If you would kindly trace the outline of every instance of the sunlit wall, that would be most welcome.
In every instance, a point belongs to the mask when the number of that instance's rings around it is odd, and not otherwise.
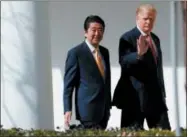
[[[5,1],[1,3],[1,124],[5,128],[19,127],[24,129],[37,128],[53,129],[54,125],[53,118],[54,120],[53,113],[52,80],[51,65],[49,29],[48,12],[48,2],[43,3],[37,2],[37,3],[29,1],[19,1],[13,2],[9,1]]]
[[[119,38],[122,34],[135,26],[135,11],[137,6],[142,3],[149,3],[153,4],[157,9],[158,13],[155,28],[154,26],[154,31],[160,38],[161,42],[161,46],[163,53],[163,57],[164,75],[167,97],[166,99],[169,110],[169,119],[173,130],[175,127],[174,104],[172,76],[172,70],[170,54],[170,14],[170,2],[161,1],[149,2],[123,1],[99,1],[95,2],[91,0],[87,2],[86,1],[62,2],[50,2],[49,9],[50,17],[50,21],[52,53],[53,89],[54,97],[54,103],[55,107],[54,112],[55,117],[54,121],[56,126],[64,127],[63,122],[63,106],[62,102],[63,86],[63,81],[65,60],[67,55],[67,51],[71,48],[82,42],[84,39],[84,33],[83,24],[86,17],[91,14],[96,14],[102,17],[106,23],[106,27],[104,37],[102,44],[109,49],[110,53],[111,68],[112,78],[111,76],[112,84],[112,96],[120,74],[120,68],[118,62],[118,46]],[[185,91],[184,87],[185,81],[184,58],[184,51],[182,25],[182,20],[181,10],[179,4],[178,11],[178,15],[177,19],[178,23],[177,33],[178,37],[177,53],[178,57],[178,83],[180,118],[180,125],[185,128],[186,124],[186,110]],[[111,117],[108,124],[108,127],[120,127],[120,117],[121,111],[114,107],[113,107],[111,111]],[[79,122],[75,120],[75,115],[73,115],[72,124],[78,124]],[[145,126],[147,129],[147,125],[145,122]]]
[[[67,55],[67,51],[74,46],[80,43],[84,40],[84,33],[83,24],[86,17],[91,14],[97,14],[103,18],[106,24],[106,28],[103,40],[101,44],[108,48],[110,52],[111,71],[112,75],[112,96],[120,74],[120,68],[118,62],[118,47],[119,37],[126,31],[135,26],[135,11],[137,6],[144,2],[120,1],[99,1],[95,2],[91,0],[87,2],[72,1],[30,2],[32,1],[1,2],[1,124],[6,128],[14,127],[29,128],[41,128],[50,129],[58,127],[64,128],[63,103],[62,95],[63,93],[63,81],[65,60]],[[163,54],[164,77],[167,96],[167,103],[169,110],[169,118],[173,129],[175,128],[174,111],[174,104],[172,76],[172,70],[170,54],[170,2],[156,1],[148,3],[154,4],[157,9],[158,13],[154,32],[160,37]],[[180,118],[180,126],[186,127],[186,107],[184,83],[185,81],[184,56],[183,34],[182,27],[182,16],[179,4],[177,20],[177,34],[178,76],[178,83]],[[111,109],[111,116],[107,127],[120,127],[120,117],[121,111],[114,107]],[[72,123],[80,124],[75,119],[75,113],[73,113]],[[146,122],[145,127],[147,128]]]

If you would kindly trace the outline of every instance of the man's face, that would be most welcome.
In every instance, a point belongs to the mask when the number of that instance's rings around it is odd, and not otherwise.
[[[138,14],[136,18],[136,21],[138,25],[143,32],[148,33],[152,31],[154,24],[156,16],[156,14],[154,12],[150,11],[143,9],[145,10],[143,10],[139,13]]]
[[[96,22],[93,22],[89,24],[89,28],[88,28],[86,32],[85,30],[85,35],[86,39],[90,42],[91,45],[98,46],[103,37],[104,29],[102,25]]]

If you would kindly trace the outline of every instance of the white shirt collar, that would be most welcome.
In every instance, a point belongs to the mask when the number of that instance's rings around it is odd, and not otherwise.
[[[87,39],[85,39],[85,41],[89,48],[92,53],[94,53],[94,52],[96,48],[92,45],[91,45]],[[97,49],[98,51],[98,46]]]
[[[137,27],[139,31],[140,31],[143,36],[144,36],[148,35],[142,31],[139,27],[137,23]],[[150,36],[150,33],[149,34]]]

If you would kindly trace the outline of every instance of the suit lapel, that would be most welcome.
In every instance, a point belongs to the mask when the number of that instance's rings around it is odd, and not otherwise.
[[[86,58],[88,61],[87,63],[89,63],[93,66],[97,67],[96,64],[95,60],[89,48],[85,42],[83,44],[83,48],[84,52],[82,53],[84,53]]]
[[[141,34],[141,33],[136,26],[133,30],[133,33],[135,33],[135,35],[138,39],[139,37]]]
[[[141,33],[136,26],[133,30],[133,34],[135,37],[135,41],[134,39],[135,44],[134,42],[135,48],[137,48],[137,39],[139,39],[139,37],[141,34]]]
[[[83,44],[83,50],[85,51],[82,53],[86,55],[84,55],[87,60],[87,62],[86,63],[91,65],[92,67],[91,68],[93,69],[93,73],[96,73],[96,75],[101,76],[99,77],[103,80],[102,76],[99,70],[96,62],[94,57],[93,56],[93,55],[90,50],[88,46],[84,41]]]

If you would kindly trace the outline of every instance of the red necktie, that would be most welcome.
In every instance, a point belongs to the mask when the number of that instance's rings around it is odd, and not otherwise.
[[[149,34],[146,38],[146,39],[151,50],[153,56],[156,64],[157,64],[157,54],[156,50],[152,41],[152,39],[150,35]]]

